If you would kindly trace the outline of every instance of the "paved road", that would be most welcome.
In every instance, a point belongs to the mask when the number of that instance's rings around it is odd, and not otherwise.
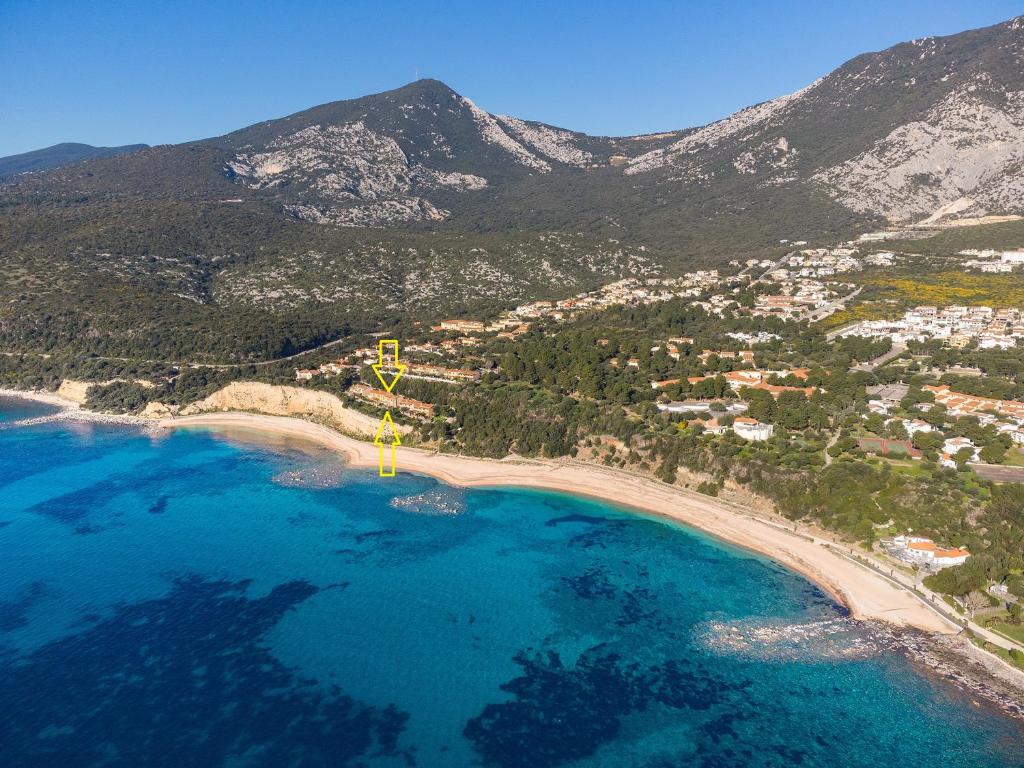
[[[831,548],[849,560],[874,571],[894,585],[909,592],[952,625],[959,628],[968,628],[976,635],[1006,650],[1018,650],[1024,652],[1024,645],[994,632],[954,612],[939,594],[932,591],[901,571],[872,555],[814,536],[809,537],[815,541]]]
[[[900,344],[894,344],[889,352],[887,352],[872,360],[860,364],[854,367],[853,370],[864,371],[869,372],[897,357],[907,350],[906,345]]]
[[[862,285],[849,294],[826,304],[825,306],[815,309],[808,313],[804,318],[811,322],[817,322],[831,315],[835,312],[845,308],[846,304],[860,294],[863,289]]]
[[[838,337],[844,332],[859,324],[859,321],[845,325],[826,333],[826,341],[832,341]]]

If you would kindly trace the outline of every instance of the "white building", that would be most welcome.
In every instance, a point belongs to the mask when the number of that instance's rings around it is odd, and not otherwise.
[[[886,546],[887,550],[894,556],[907,562],[923,566],[935,570],[964,563],[970,555],[968,550],[956,548],[947,549],[938,546],[929,538],[917,536],[901,535],[893,538]]]
[[[759,422],[758,420],[748,417],[737,417],[733,424],[733,430],[736,435],[746,440],[753,441],[765,441],[772,437],[773,433],[773,425]]]
[[[1017,338],[1010,336],[1004,336],[984,335],[980,337],[979,348],[984,349],[991,349],[995,348],[1002,349],[1009,349],[1017,347]]]
[[[910,437],[918,433],[929,433],[933,431],[932,425],[920,419],[915,419],[911,420],[905,420],[904,425],[907,432]]]
[[[671,413],[680,413],[691,412],[697,414],[709,414],[711,410],[710,406],[713,401],[697,400],[688,400],[686,401],[673,401],[666,403],[658,403],[657,408],[661,411]],[[748,408],[747,403],[740,401],[724,402],[726,413],[737,414],[745,412]]]
[[[945,440],[943,447],[943,451],[949,455],[954,456],[960,451],[966,448],[971,450],[975,459],[977,458],[977,448],[971,440],[965,437],[955,437]]]
[[[912,438],[916,434],[920,432],[925,433],[933,431],[933,427],[928,423],[918,419],[909,419],[893,418],[885,421],[886,427],[897,422],[902,424],[908,436]]]

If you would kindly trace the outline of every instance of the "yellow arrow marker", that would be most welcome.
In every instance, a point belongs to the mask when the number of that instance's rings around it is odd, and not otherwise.
[[[398,340],[392,339],[383,339],[379,341],[379,361],[371,366],[386,391],[390,393],[399,379],[406,370],[407,366],[399,363],[399,344]],[[394,369],[396,372],[393,379],[388,383],[383,372],[385,369]],[[393,347],[393,356],[389,359],[385,359],[385,347],[389,348]]]
[[[401,444],[399,434],[389,411],[384,415],[376,432],[373,443],[379,448],[379,473],[381,477],[394,477],[396,469],[396,447]],[[390,447],[390,462],[386,465],[385,458],[386,449]],[[387,465],[389,469],[385,469]]]

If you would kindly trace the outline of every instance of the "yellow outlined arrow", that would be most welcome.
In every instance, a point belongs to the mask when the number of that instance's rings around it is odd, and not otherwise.
[[[399,433],[388,410],[382,418],[375,435],[373,443],[379,448],[379,473],[381,477],[394,477],[396,470],[396,447],[401,445]],[[387,447],[390,447],[390,470],[385,471],[385,455]],[[385,438],[385,432],[390,432],[390,438]]]
[[[406,370],[407,366],[399,363],[399,342],[395,339],[381,339],[379,342],[379,361],[371,366],[386,391],[390,393],[399,379]],[[394,351],[393,356],[393,362],[385,362],[385,346],[393,346]],[[397,372],[389,384],[382,372],[384,368],[393,369]]]

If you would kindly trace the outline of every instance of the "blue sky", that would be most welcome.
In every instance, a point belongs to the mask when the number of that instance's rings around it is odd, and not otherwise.
[[[747,105],[796,90],[860,52],[884,48],[904,40],[988,25],[1024,13],[1024,0],[861,0],[846,2],[790,0],[735,2],[574,2],[428,2],[316,2],[312,0],[225,2],[60,2],[44,0],[0,0],[0,156],[68,140],[104,145],[177,142],[211,136],[317,104],[394,88],[421,76],[439,78],[490,111],[539,120],[590,133],[616,135],[675,129],[709,122]]]

